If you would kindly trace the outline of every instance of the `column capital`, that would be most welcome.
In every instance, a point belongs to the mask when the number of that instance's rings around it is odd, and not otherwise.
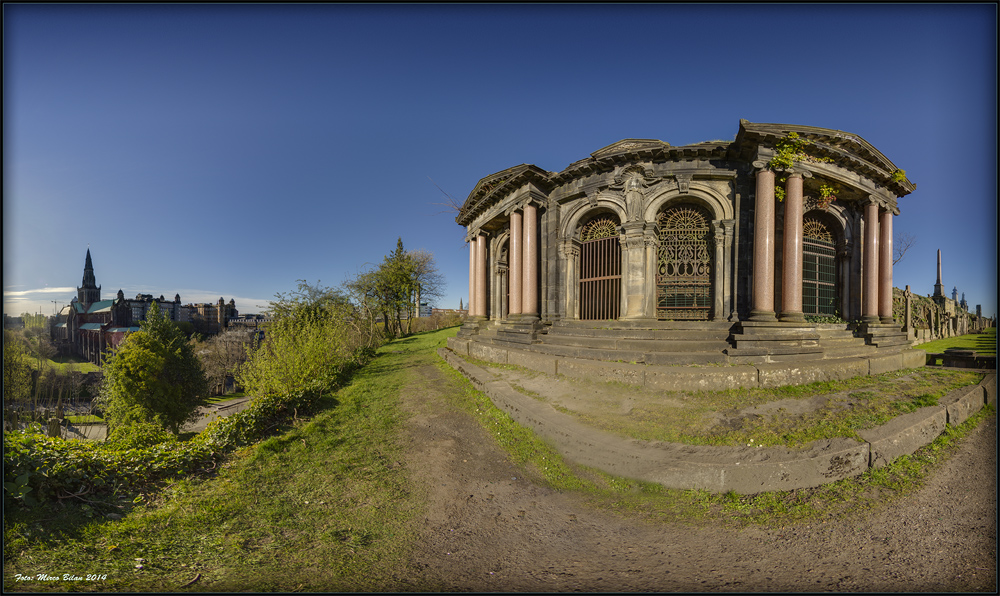
[[[567,239],[563,239],[560,243],[558,247],[560,255],[567,258],[578,257],[581,251],[581,243],[578,239],[572,238]]]
[[[519,210],[523,212],[526,207],[543,208],[547,207],[547,198],[530,195],[519,200],[511,207],[511,211]]]
[[[489,234],[481,230],[475,230],[474,232],[470,232],[465,238],[465,242],[470,243],[474,243],[478,237],[482,236],[488,238],[491,236]]]
[[[868,195],[868,196],[860,200],[859,203],[861,206],[866,207],[870,205],[875,205],[881,210],[886,210],[888,207],[887,201],[883,198],[875,195]]]
[[[793,167],[791,168],[785,168],[779,171],[783,172],[790,178],[811,178],[813,173],[800,167]]]

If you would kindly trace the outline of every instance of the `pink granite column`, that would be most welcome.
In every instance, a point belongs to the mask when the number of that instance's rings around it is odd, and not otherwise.
[[[476,309],[475,316],[486,317],[486,279],[487,275],[486,250],[486,236],[479,234],[476,238],[476,270],[475,303]]]
[[[756,176],[755,218],[753,256],[753,303],[750,320],[755,321],[775,321],[773,292],[774,280],[774,225],[775,217],[774,194],[774,172],[767,169],[759,169]]]
[[[803,180],[801,174],[791,173],[787,179],[784,219],[782,267],[782,306],[781,321],[804,322],[802,307],[803,230]]]
[[[469,243],[469,290],[467,308],[467,316],[475,316],[476,312],[475,300],[476,260],[476,248],[477,244],[474,238]]]
[[[863,250],[864,254],[863,267],[863,304],[862,321],[866,323],[879,323],[878,308],[878,286],[879,282],[878,267],[879,262],[878,241],[878,202],[870,198],[864,208],[864,241]]]
[[[522,288],[522,314],[537,317],[538,313],[538,225],[537,208],[530,203],[524,207],[523,221]]]
[[[878,312],[881,322],[885,324],[893,324],[893,311],[892,260],[893,256],[892,239],[892,223],[893,213],[888,210],[881,214],[880,221],[879,254],[879,285]]]
[[[522,311],[522,286],[523,266],[522,214],[515,210],[510,217],[509,261],[510,265],[509,286],[509,315],[519,315]]]

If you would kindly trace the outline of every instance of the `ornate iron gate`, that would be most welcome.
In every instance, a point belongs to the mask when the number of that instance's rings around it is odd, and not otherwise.
[[[803,312],[807,315],[837,315],[836,262],[836,253],[832,234],[822,222],[808,216],[803,223]]]
[[[617,223],[612,218],[604,217],[588,222],[581,230],[581,240],[579,286],[580,319],[587,320],[617,319],[620,313],[621,253]]]
[[[661,212],[657,220],[659,234],[658,263],[656,284],[657,300],[657,318],[669,320],[709,320],[712,301],[712,271],[711,252],[709,248],[710,218],[704,211],[694,206],[684,205]]]

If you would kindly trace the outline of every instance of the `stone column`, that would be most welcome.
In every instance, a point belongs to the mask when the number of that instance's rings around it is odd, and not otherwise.
[[[713,221],[712,224],[715,253],[713,272],[713,321],[724,321],[727,314],[724,307],[725,303],[724,274],[725,253],[724,252],[726,237],[725,229],[721,221]]]
[[[473,238],[469,243],[469,289],[467,309],[467,316],[475,316],[476,312],[475,300],[476,260],[476,242]]]
[[[579,287],[576,270],[580,252],[580,241],[571,238],[565,239],[560,243],[559,250],[561,256],[563,260],[565,276],[566,318],[573,320],[579,319],[578,291]]]
[[[510,223],[509,280],[510,297],[509,302],[509,315],[515,318],[522,312],[522,271],[523,267],[522,256],[522,214],[518,211],[513,211],[511,215]]]
[[[620,318],[628,320],[646,318],[647,279],[646,274],[646,246],[644,228],[645,224],[640,221],[629,221],[622,225],[624,232],[619,238],[622,254],[623,265],[621,271],[621,291],[622,301]]]
[[[736,219],[723,220],[725,232],[725,238],[724,253],[726,257],[725,261],[726,268],[724,272],[725,277],[724,282],[726,301],[725,309],[728,313],[727,321],[734,322],[740,321],[736,305],[738,289],[739,269],[739,258],[734,252],[738,232],[736,228]]]
[[[756,175],[755,220],[754,232],[753,303],[750,320],[755,321],[775,321],[773,289],[774,281],[774,221],[775,217],[774,194],[774,172],[767,169],[759,169]]]
[[[645,316],[649,319],[656,319],[657,313],[657,274],[659,254],[658,248],[659,244],[659,238],[656,229],[647,228],[644,233],[644,249],[646,254],[645,263],[645,272],[647,296],[645,310]]]
[[[879,262],[878,241],[878,212],[879,208],[878,203],[874,198],[870,198],[864,205],[864,242],[863,249],[864,253],[863,276],[863,300],[862,321],[866,323],[879,323],[878,308],[878,293],[879,285],[878,266]]]
[[[799,173],[791,173],[787,179],[784,219],[782,266],[782,307],[781,320],[789,322],[804,322],[802,303],[803,234],[803,176]]]
[[[522,314],[532,317],[538,317],[538,225],[537,208],[530,203],[525,206],[523,216],[522,290],[522,303],[521,308]]]
[[[909,285],[906,284],[904,294],[904,330],[908,333],[908,338],[912,339],[911,331],[913,328],[911,308],[912,308],[912,294]]]
[[[840,287],[840,317],[848,321],[852,320],[850,299],[851,297],[851,273],[850,269],[851,259],[851,248],[848,242],[844,238],[837,243],[836,250],[838,269],[837,273]]]
[[[487,310],[486,307],[486,280],[487,274],[486,251],[486,236],[479,234],[476,238],[476,270],[475,301],[476,309],[475,316],[485,318]]]
[[[882,324],[894,324],[893,315],[892,256],[892,223],[893,213],[889,209],[881,214],[880,221],[879,256],[879,302],[878,313]]]

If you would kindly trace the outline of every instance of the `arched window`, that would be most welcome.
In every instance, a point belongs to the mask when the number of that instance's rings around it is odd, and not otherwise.
[[[825,224],[816,218],[806,216],[803,223],[803,313],[807,315],[837,315],[837,296],[836,253],[833,235]]]
[[[617,319],[620,313],[621,295],[621,252],[617,222],[611,216],[600,216],[581,227],[581,234],[579,288],[580,320],[596,320]]]
[[[666,320],[709,320],[712,303],[712,252],[709,247],[711,217],[702,209],[692,205],[682,205],[662,211],[658,216],[659,241],[656,284],[657,300],[656,318]]]

